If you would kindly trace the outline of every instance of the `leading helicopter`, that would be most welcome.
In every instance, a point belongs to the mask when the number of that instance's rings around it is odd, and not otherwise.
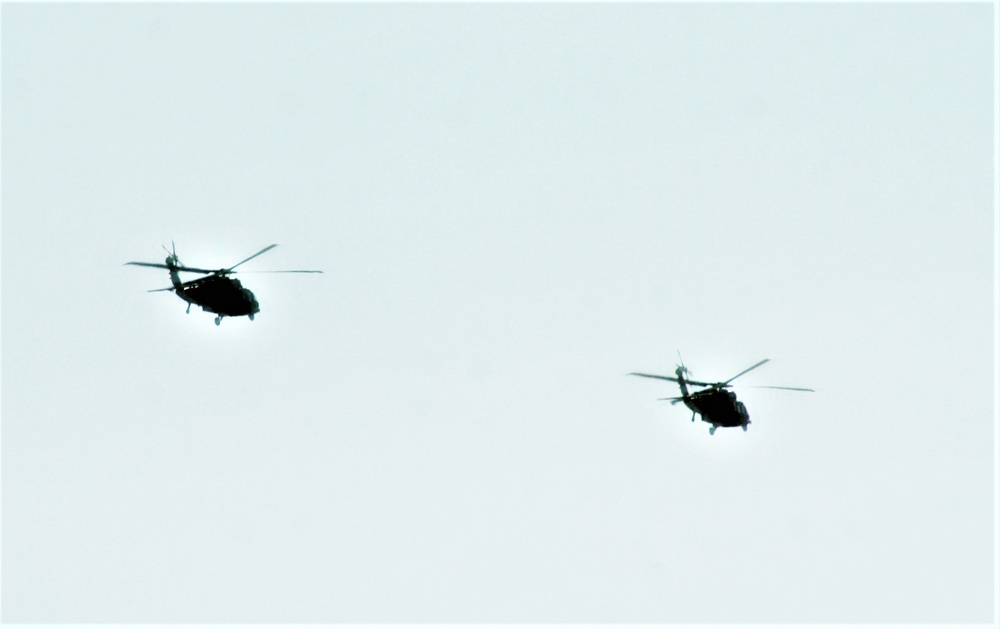
[[[191,303],[198,305],[204,310],[216,314],[215,323],[218,327],[224,317],[248,316],[251,322],[259,311],[259,304],[252,292],[242,286],[239,280],[231,277],[237,267],[276,247],[278,244],[272,244],[254,254],[227,268],[213,270],[190,267],[181,264],[172,243],[173,250],[167,251],[168,255],[164,264],[141,262],[128,262],[124,264],[167,269],[172,283],[172,287],[152,290],[147,292],[173,291],[188,304],[186,313],[190,312]],[[207,276],[184,282],[179,278],[179,272],[201,273]],[[323,273],[317,270],[286,270],[284,271],[258,271],[262,273]]]
[[[710,424],[709,432],[713,435],[718,427],[741,427],[745,432],[750,422],[749,415],[744,404],[738,400],[735,394],[728,389],[733,380],[768,362],[771,359],[764,359],[723,382],[709,383],[685,379],[685,374],[691,373],[682,363],[677,366],[674,377],[632,372],[628,375],[665,380],[678,383],[682,396],[659,399],[668,400],[673,404],[683,402],[692,412],[692,423],[699,414],[703,421]],[[767,386],[757,386],[761,388],[814,392],[814,390],[806,388]],[[708,388],[692,392],[688,390],[688,385],[701,386]]]

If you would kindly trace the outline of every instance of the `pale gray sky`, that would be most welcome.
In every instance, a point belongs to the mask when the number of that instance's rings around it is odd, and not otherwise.
[[[484,5],[4,4],[2,10],[2,430],[2,610],[4,622],[991,622],[994,612],[992,293],[994,53],[992,4],[496,4]],[[322,276],[246,275],[262,306],[257,319],[213,320],[169,293],[145,293],[169,284],[165,271],[121,266],[128,260],[161,261],[172,239],[185,264],[225,267],[274,241],[282,245],[245,268],[320,268]],[[773,360],[739,382],[816,388],[815,394],[739,388],[754,425],[715,433],[658,398],[677,394],[670,383],[624,377],[630,371],[671,373],[678,349],[697,378],[722,380],[765,357]]]

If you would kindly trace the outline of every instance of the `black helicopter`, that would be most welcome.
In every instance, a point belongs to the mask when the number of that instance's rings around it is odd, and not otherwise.
[[[660,398],[662,400],[670,400],[672,404],[683,401],[686,406],[692,410],[692,423],[700,413],[704,422],[711,424],[709,431],[713,435],[718,427],[741,427],[745,432],[751,422],[744,403],[740,402],[732,391],[727,390],[733,380],[768,362],[771,359],[764,359],[723,382],[711,383],[701,382],[685,379],[684,375],[691,372],[682,364],[677,366],[674,377],[632,372],[628,375],[659,379],[678,383],[682,393],[680,397]],[[764,388],[813,392],[814,390],[805,388],[766,386],[759,386],[755,388]],[[703,386],[708,388],[692,392],[688,391],[688,385]]]
[[[182,299],[188,302],[187,314],[192,304],[198,304],[203,310],[217,314],[214,324],[219,325],[224,317],[248,316],[251,322],[259,311],[259,304],[252,292],[242,286],[239,280],[229,277],[233,273],[235,268],[276,247],[278,244],[272,244],[228,268],[213,270],[189,267],[181,264],[174,249],[169,252],[164,264],[140,262],[128,262],[124,264],[168,269],[173,287],[152,290],[147,292],[173,291]],[[203,273],[207,276],[184,282],[180,281],[179,272]],[[323,273],[317,270],[286,270],[284,271],[258,271],[262,273]]]

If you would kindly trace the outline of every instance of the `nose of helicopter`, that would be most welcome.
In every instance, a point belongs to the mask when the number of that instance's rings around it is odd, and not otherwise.
[[[250,311],[245,313],[246,314],[251,316],[259,312],[259,304],[254,294],[249,290],[241,286],[240,288],[242,292],[243,299],[245,307]]]

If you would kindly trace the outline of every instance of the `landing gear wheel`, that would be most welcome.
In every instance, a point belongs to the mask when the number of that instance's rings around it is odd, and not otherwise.
[[[713,425],[714,426],[711,426],[709,430],[710,434],[710,435],[714,435],[715,432],[717,427]]]
[[[189,302],[187,306],[186,313],[187,314],[191,313],[190,312],[191,303]]]
[[[221,316],[223,315],[220,315],[215,318],[215,323],[218,327],[220,325],[223,317]]]
[[[254,319],[254,314],[249,314],[248,316],[250,321],[253,321]]]

